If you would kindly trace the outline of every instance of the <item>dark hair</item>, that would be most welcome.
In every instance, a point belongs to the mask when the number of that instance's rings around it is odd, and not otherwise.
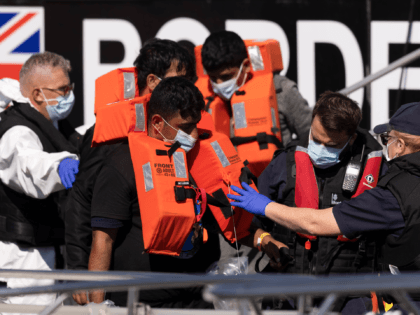
[[[362,118],[362,113],[356,102],[342,94],[334,92],[329,91],[322,93],[313,110],[312,117],[312,121],[317,115],[319,118],[322,126],[328,131],[340,133],[344,131],[348,136],[352,136],[355,132]]]
[[[199,90],[193,83],[186,79],[181,77],[171,77],[162,80],[153,91],[148,108],[148,121],[150,122],[153,115],[157,114],[161,116],[167,121],[171,119],[179,112],[183,119],[190,117],[197,119],[199,118],[202,110],[204,110],[205,105],[203,97]]]
[[[195,63],[192,57],[188,51],[177,43],[170,40],[152,39],[147,41],[140,51],[139,55],[134,62],[134,64],[138,72],[138,87],[139,91],[143,90],[147,84],[147,76],[150,74],[154,74],[163,79],[167,72],[170,68],[173,62],[178,62],[177,68],[177,72],[186,71],[185,78],[192,79],[195,75]]]
[[[236,33],[228,31],[221,31],[213,33],[206,39],[201,52],[203,68],[207,71],[217,71],[234,67],[240,67],[240,66],[244,59],[248,57],[245,45],[243,41]]]

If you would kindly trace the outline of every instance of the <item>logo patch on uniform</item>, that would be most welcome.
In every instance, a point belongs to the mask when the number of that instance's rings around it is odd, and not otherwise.
[[[338,201],[338,195],[334,193],[333,193],[331,197],[331,205],[337,205],[341,203],[341,201]]]
[[[372,174],[370,174],[365,177],[365,178],[368,184],[372,184],[375,180]]]

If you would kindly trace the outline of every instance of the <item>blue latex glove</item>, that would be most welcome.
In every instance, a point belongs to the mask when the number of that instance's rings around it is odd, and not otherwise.
[[[64,158],[60,163],[58,167],[58,172],[62,183],[66,189],[67,189],[71,188],[75,180],[75,176],[78,172],[79,161],[69,158]]]
[[[233,206],[236,206],[244,209],[251,213],[259,215],[265,215],[265,209],[268,204],[273,201],[264,195],[260,194],[251,187],[246,183],[242,181],[242,187],[245,189],[241,189],[237,187],[232,185],[231,187],[233,191],[237,192],[241,196],[229,194],[226,196],[231,199],[236,200],[229,203]]]

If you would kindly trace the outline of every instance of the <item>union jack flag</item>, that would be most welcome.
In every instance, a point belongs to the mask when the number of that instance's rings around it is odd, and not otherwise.
[[[44,7],[22,7],[0,6],[0,79],[6,77],[15,79],[19,79],[19,72],[23,64],[32,54],[44,51]]]

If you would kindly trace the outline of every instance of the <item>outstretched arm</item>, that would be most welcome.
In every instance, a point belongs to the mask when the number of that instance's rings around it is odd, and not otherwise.
[[[265,215],[272,220],[284,226],[289,229],[300,233],[312,235],[332,236],[342,234],[332,212],[332,208],[325,209],[295,208],[290,207],[273,202],[270,202],[265,209]]]
[[[245,183],[241,183],[244,189],[241,189],[235,186],[231,186],[233,190],[240,195],[229,194],[228,198],[236,200],[230,203],[234,206],[240,207],[252,213],[266,216],[272,220],[286,227],[291,230],[305,234],[330,236],[342,234],[335,219],[331,208],[321,210],[305,208],[294,208],[279,204],[274,202],[265,196],[260,194]]]

